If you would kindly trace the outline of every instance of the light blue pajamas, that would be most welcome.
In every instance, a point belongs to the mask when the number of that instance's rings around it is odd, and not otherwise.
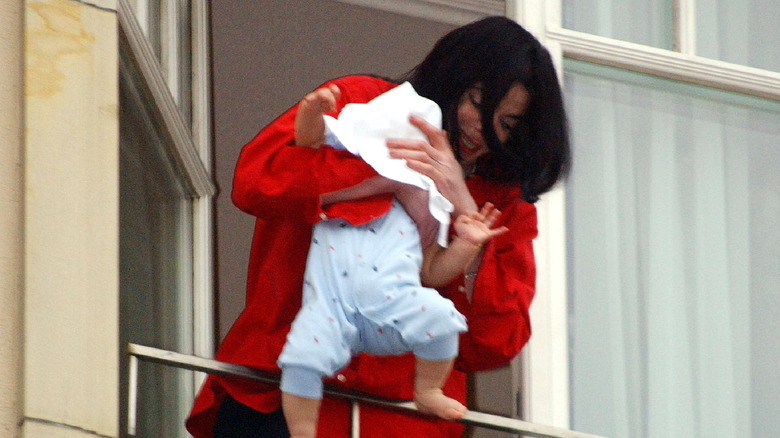
[[[465,319],[455,308],[451,301],[441,296],[436,290],[422,286],[420,280],[422,253],[419,235],[415,224],[397,200],[392,207],[386,215],[362,226],[353,226],[341,219],[322,221],[314,226],[305,275],[302,307],[295,319],[278,363],[282,371],[281,391],[308,398],[322,398],[322,377],[330,376],[347,364],[354,353],[361,352],[377,355],[396,355],[412,351],[419,357],[430,360],[453,359],[457,354],[458,333],[468,330]]]

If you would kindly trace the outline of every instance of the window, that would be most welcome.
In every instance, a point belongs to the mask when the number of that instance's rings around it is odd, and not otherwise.
[[[528,25],[560,59],[574,151],[573,171],[569,180],[540,203],[539,288],[533,309],[534,335],[523,357],[524,419],[612,437],[723,436],[777,436],[780,430],[771,413],[780,409],[774,396],[780,388],[775,365],[780,355],[780,343],[772,336],[779,324],[770,316],[780,311],[778,287],[780,184],[776,174],[780,163],[780,75],[774,49],[780,36],[772,23],[780,6],[777,2],[756,0],[733,5],[724,0],[690,0],[637,2],[549,0],[542,2],[529,1],[507,2],[509,15]]]
[[[621,0],[563,0],[563,27],[569,29],[614,39],[666,49],[672,49],[674,45],[674,0],[653,0],[641,2],[629,2]]]
[[[213,356],[212,218],[211,201],[216,191],[210,169],[211,149],[210,138],[207,3],[176,0],[158,2],[119,0],[118,5],[120,28],[120,217],[121,346],[129,342],[207,357]],[[187,436],[182,424],[203,377],[190,372],[155,366],[145,366],[140,369],[138,385],[138,436]]]
[[[192,200],[181,177],[176,171],[171,158],[150,124],[141,102],[133,100],[128,85],[123,83],[120,100],[120,292],[121,346],[129,342],[192,354],[193,349],[192,248]],[[173,371],[164,367],[144,367],[139,378],[139,430],[160,430],[160,436],[182,436],[180,415],[160,415],[155,407],[166,406],[165,413],[174,414],[187,410],[194,392],[192,376],[188,380],[183,372]]]
[[[747,0],[735,3],[727,0],[697,0],[695,4],[695,30],[696,53],[705,57],[776,72],[780,71],[780,59],[773,48],[780,44],[780,34],[777,30],[777,22],[780,15],[780,3],[772,0]]]
[[[780,358],[780,344],[773,335],[780,303],[776,292],[780,279],[776,269],[780,254],[776,222],[780,208],[777,141],[780,136],[780,104],[574,62],[566,64],[566,93],[575,144],[575,166],[567,187],[569,284],[569,347],[571,419],[573,429],[619,437],[683,436],[774,436],[779,432],[773,415],[780,407],[775,396],[780,385],[772,369]]]
[[[132,11],[141,30],[160,68],[162,75],[165,79],[171,94],[185,122],[192,123],[192,80],[193,68],[191,59],[193,44],[192,25],[197,23],[193,23],[193,7],[196,13],[205,13],[205,7],[197,2],[193,6],[189,0],[127,0],[128,11]],[[196,29],[201,34],[206,29]]]
[[[770,415],[780,409],[775,397],[780,385],[775,369],[780,349],[776,340],[778,304],[778,167],[780,76],[775,47],[780,43],[775,23],[780,3],[774,0],[631,0],[403,1],[349,0],[356,3],[392,4],[429,13],[431,5],[459,8],[474,3],[493,11],[498,3],[549,46],[559,64],[570,113],[575,160],[571,179],[538,203],[541,235],[536,243],[539,269],[538,292],[532,308],[534,335],[522,358],[523,416],[526,420],[616,437],[701,436],[779,436],[780,431]],[[160,321],[187,321],[187,331],[170,331],[149,342],[172,342],[199,355],[211,356],[210,198],[214,190],[210,175],[205,2],[119,0],[126,63],[123,71],[145,102],[152,102],[152,116],[126,124],[146,130],[124,134],[133,146],[145,145],[144,156],[128,151],[124,163],[136,173],[127,173],[138,212],[155,212],[155,226],[132,238],[133,248],[150,248],[141,237],[152,236],[161,259],[152,272],[163,273],[153,299],[179,299],[175,313],[160,312]],[[153,379],[188,392],[191,377],[159,376]],[[157,166],[155,188],[142,184],[151,165]],[[127,309],[144,303],[127,294]],[[128,214],[128,224],[142,219]],[[146,156],[143,167],[131,165]]]

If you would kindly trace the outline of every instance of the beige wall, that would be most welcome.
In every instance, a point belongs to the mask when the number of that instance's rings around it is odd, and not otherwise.
[[[67,0],[25,0],[25,39],[24,240],[24,437],[118,436],[119,412],[118,277],[118,152],[117,18],[112,1],[82,2]]]
[[[23,211],[22,146],[23,142],[22,131],[22,21],[23,0],[5,0],[0,3],[0,63],[3,67],[0,76],[0,160],[0,313],[0,394],[0,437],[16,437],[19,433],[19,425],[22,415],[22,270],[22,217]]]

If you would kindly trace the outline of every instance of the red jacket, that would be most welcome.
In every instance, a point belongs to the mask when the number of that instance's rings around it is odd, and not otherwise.
[[[329,148],[312,149],[294,146],[294,121],[296,110],[294,106],[261,131],[241,152],[235,172],[232,199],[238,209],[257,217],[250,255],[245,307],[217,351],[217,360],[278,372],[276,362],[302,298],[302,284],[312,225],[324,216],[344,218],[354,224],[365,223],[388,212],[392,199],[391,194],[326,206],[320,205],[320,194],[355,185],[377,174],[372,168],[350,153]],[[537,233],[535,206],[522,201],[519,189],[489,182],[474,175],[466,182],[478,206],[490,201],[502,211],[501,225],[506,225],[510,231],[492,240],[486,247],[471,303],[459,289],[464,284],[461,276],[440,291],[466,316],[469,330],[460,337],[460,352],[453,371],[444,389],[445,393],[465,403],[466,393],[465,373],[503,366],[514,358],[531,335],[528,309],[534,294],[535,270],[532,242]],[[411,399],[413,386],[414,364],[413,355],[378,357],[363,354],[357,357],[330,383],[394,399]],[[210,376],[197,396],[186,426],[196,438],[211,437],[216,412],[227,391],[237,400],[260,411],[269,412],[280,408],[280,392],[276,389],[236,379]],[[361,437],[458,437],[464,428],[460,424],[403,415],[399,413],[363,406],[361,410]],[[396,85],[370,76],[347,76],[333,81],[342,91],[338,112],[346,103],[365,103]],[[319,438],[343,438],[349,436],[349,408],[346,402],[325,398],[321,406]]]

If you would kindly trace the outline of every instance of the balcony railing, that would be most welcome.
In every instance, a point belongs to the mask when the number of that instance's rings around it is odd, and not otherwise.
[[[129,393],[128,434],[135,435],[136,406],[138,377],[138,360],[216,375],[243,377],[264,383],[279,386],[279,376],[251,368],[199,357],[130,343],[128,347],[129,361]],[[465,424],[494,430],[521,434],[526,437],[555,438],[605,438],[595,435],[582,433],[560,428],[527,422],[512,418],[469,410],[460,422]],[[400,402],[381,398],[366,394],[326,386],[324,391],[327,396],[348,400],[352,403],[352,437],[360,437],[358,416],[360,404],[369,404],[395,410],[416,413],[417,409],[412,402]]]

